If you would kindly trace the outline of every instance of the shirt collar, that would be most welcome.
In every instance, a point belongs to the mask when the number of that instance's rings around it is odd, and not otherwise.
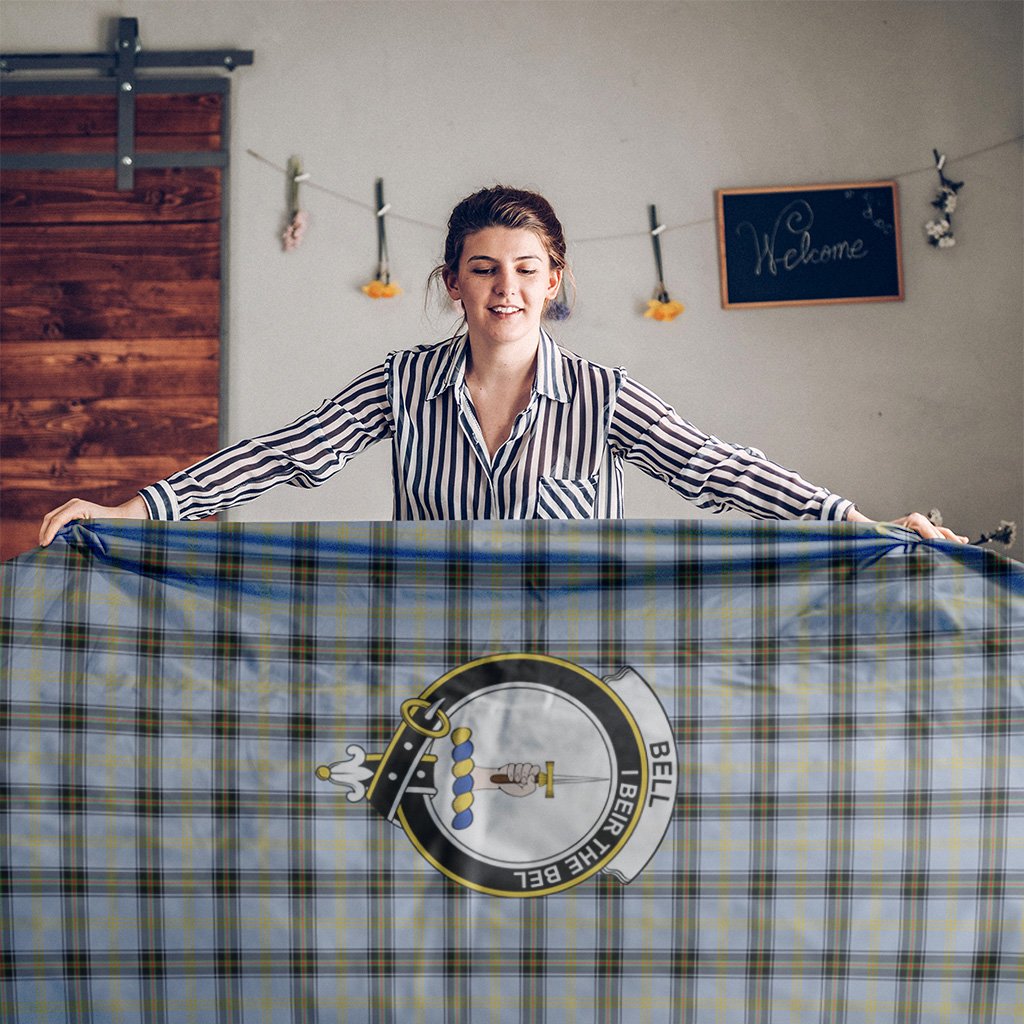
[[[569,401],[569,391],[563,357],[558,347],[548,333],[541,328],[534,387],[535,392],[562,403]],[[426,397],[430,400],[436,398],[449,387],[461,387],[464,380],[468,345],[468,333],[451,338]]]
[[[541,328],[541,337],[538,352],[537,370],[535,380],[535,391],[561,403],[568,402],[570,396],[563,356],[558,347],[548,333]]]
[[[426,395],[428,401],[437,398],[442,392],[451,387],[461,386],[464,379],[466,359],[466,348],[468,340],[468,334],[455,336],[446,343],[446,349],[439,363],[432,383]]]

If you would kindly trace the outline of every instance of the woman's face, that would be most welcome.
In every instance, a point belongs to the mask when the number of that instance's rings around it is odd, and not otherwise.
[[[474,343],[507,345],[522,341],[535,344],[539,336],[539,326],[545,303],[556,296],[561,280],[561,271],[552,268],[546,249],[540,237],[531,230],[491,227],[468,235],[464,242],[458,275],[446,277],[446,287],[453,301],[460,302],[464,308],[470,336]]]

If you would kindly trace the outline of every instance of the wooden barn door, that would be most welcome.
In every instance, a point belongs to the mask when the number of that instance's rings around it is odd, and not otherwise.
[[[131,192],[117,190],[114,170],[17,170],[3,173],[0,206],[0,319],[3,335],[0,357],[2,460],[0,467],[0,556],[7,557],[34,546],[40,518],[46,511],[75,494],[103,503],[119,503],[142,486],[216,449],[218,441],[222,184],[220,168],[140,169]],[[115,128],[113,97],[3,97],[1,145],[8,152],[42,145],[57,151],[111,143]],[[181,146],[183,135],[220,145],[222,95],[178,95],[141,96],[138,111],[139,147]]]
[[[0,97],[0,141],[5,161],[0,183],[0,445],[0,557],[6,558],[35,546],[41,515],[73,495],[116,504],[143,486],[215,450],[219,441],[220,348],[222,324],[222,244],[225,203],[227,81],[219,78],[135,82],[132,186],[127,191],[114,159],[125,139],[116,90],[102,80],[103,94],[57,93],[58,83],[25,83]],[[101,156],[107,167],[88,168],[90,154]]]

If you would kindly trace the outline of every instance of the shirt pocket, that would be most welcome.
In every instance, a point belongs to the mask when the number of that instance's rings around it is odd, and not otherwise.
[[[543,519],[594,519],[598,482],[597,476],[586,478],[562,478],[543,476],[538,479],[536,509],[534,518]]]

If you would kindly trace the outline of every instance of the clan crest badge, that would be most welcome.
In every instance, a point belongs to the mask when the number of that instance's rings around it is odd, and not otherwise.
[[[466,887],[493,895],[511,897],[539,896],[566,890],[603,871],[627,884],[641,872],[661,843],[673,813],[678,782],[675,744],[665,710],[647,683],[630,667],[604,680],[570,662],[538,654],[501,654],[475,660],[451,671],[400,705],[401,721],[383,753],[373,753],[350,744],[343,759],[316,768],[317,778],[347,788],[349,802],[366,800],[389,821],[401,827],[418,852],[437,870]]]

